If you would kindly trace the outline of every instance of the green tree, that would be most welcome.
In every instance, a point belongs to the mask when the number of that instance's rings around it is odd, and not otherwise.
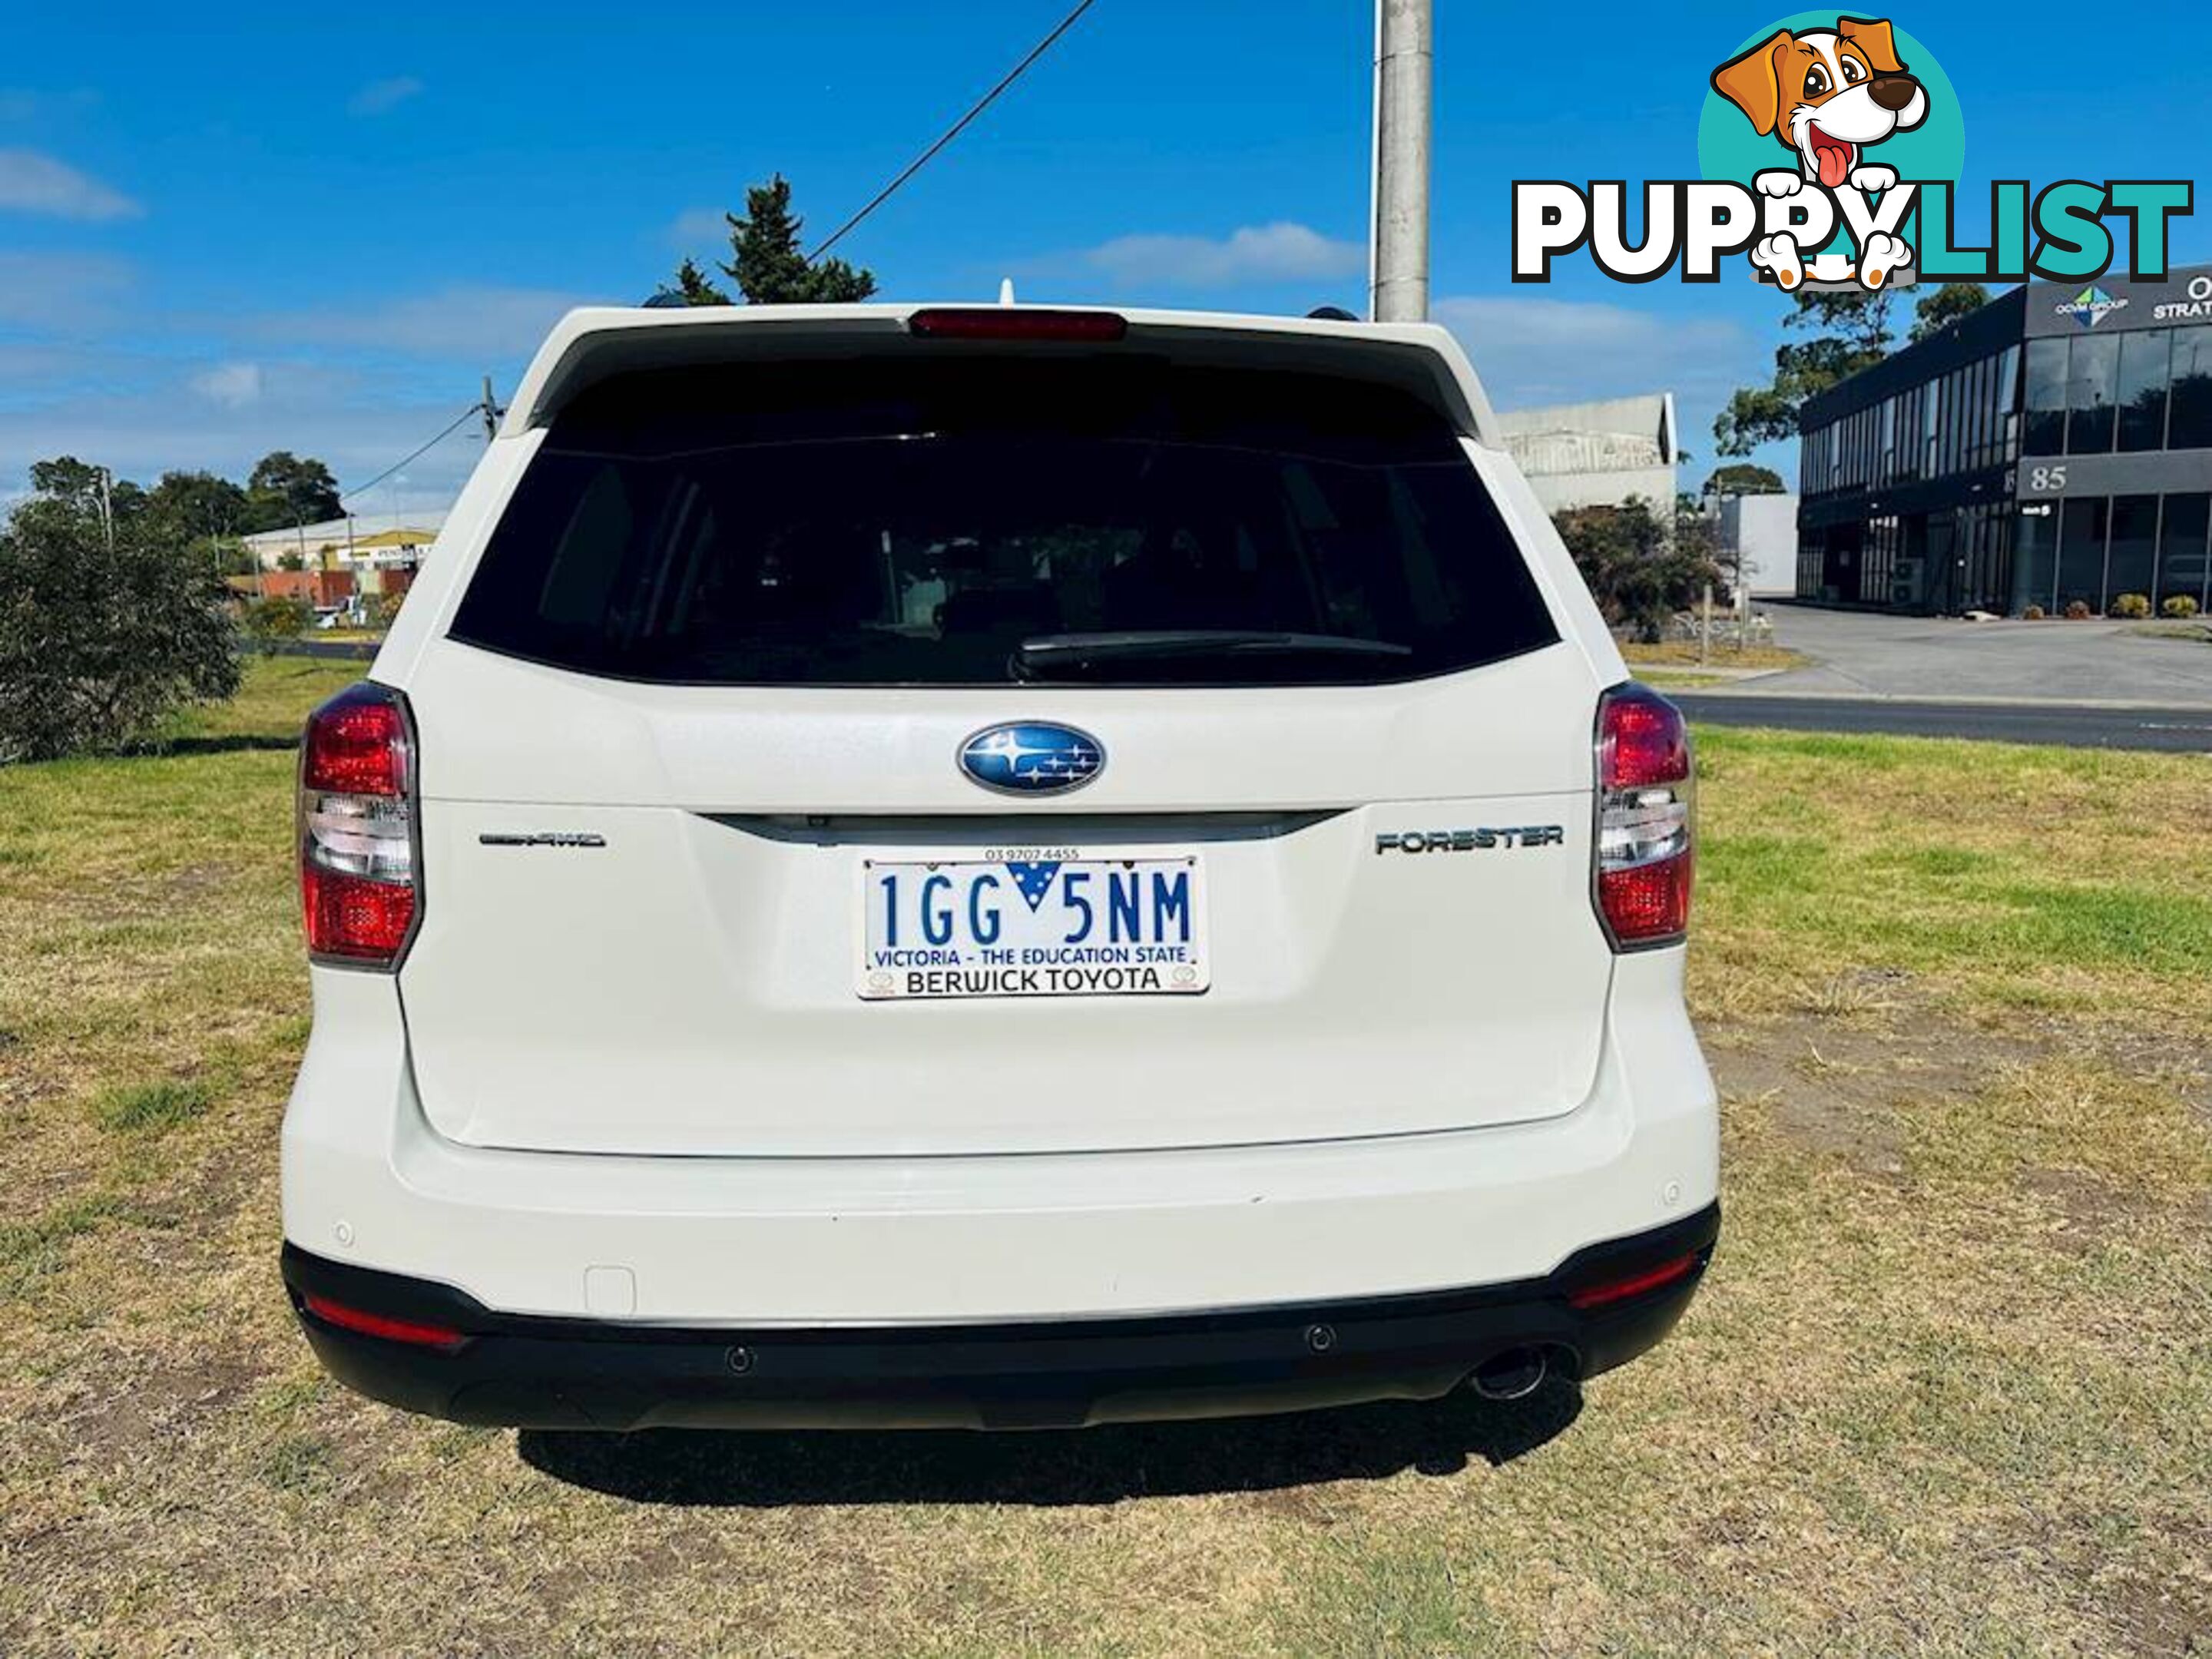
[[[343,516],[342,502],[336,480],[325,463],[311,457],[298,457],[287,450],[267,454],[253,466],[245,489],[248,499],[248,530],[258,532],[330,520]]]
[[[803,221],[790,211],[790,184],[778,173],[767,184],[747,188],[745,216],[726,214],[733,258],[718,268],[735,281],[744,301],[751,305],[854,302],[868,299],[877,291],[873,273],[836,258],[811,263],[799,246]],[[719,305],[734,302],[689,258],[678,268],[672,290],[691,305]]]
[[[1657,640],[1668,617],[1695,603],[1706,582],[1720,585],[1723,576],[1712,556],[1711,526],[1695,514],[1678,511],[1672,524],[1639,496],[1623,503],[1565,509],[1554,515],[1554,524],[1609,624],[1629,629],[1646,641]]]
[[[147,507],[147,495],[136,483],[115,479],[107,469],[66,456],[32,464],[29,471],[33,492],[37,495],[49,497],[101,517],[106,522],[133,519]]]
[[[1713,424],[1717,447],[1722,456],[1747,456],[1759,443],[1792,439],[1797,435],[1799,413],[1806,401],[1887,357],[1893,342],[1890,291],[1851,290],[1799,290],[1793,310],[1784,317],[1784,329],[1803,337],[1786,339],[1775,353],[1775,376],[1767,386],[1738,389]]]
[[[238,568],[246,559],[238,538],[251,518],[247,494],[239,484],[210,471],[172,471],[164,473],[148,494],[148,511],[154,515],[161,532],[179,541],[211,568],[226,571]]]
[[[0,528],[0,763],[123,749],[148,739],[185,702],[228,697],[236,689],[240,671],[225,589],[211,568],[148,508],[146,494],[70,457],[33,466],[33,495],[17,503]]]
[[[691,306],[726,306],[733,303],[729,295],[712,282],[691,258],[686,257],[678,268],[674,290],[685,304]]]
[[[149,495],[149,507],[179,533],[203,542],[226,538],[240,533],[249,515],[249,500],[246,491],[235,483],[212,472],[173,471],[162,474]]]
[[[1786,486],[1779,474],[1768,467],[1737,462],[1717,468],[1705,483],[1702,493],[1705,496],[1784,494]]]
[[[1977,310],[1988,302],[1989,295],[1984,285],[1972,282],[1947,282],[1918,297],[1909,338],[1915,342],[1928,338]]]

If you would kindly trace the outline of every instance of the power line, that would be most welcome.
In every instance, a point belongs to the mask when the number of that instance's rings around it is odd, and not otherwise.
[[[1080,0],[1067,15],[1000,81],[863,207],[805,256],[809,263],[817,259],[891,196],[967,127],[1039,58],[1095,3],[1095,0]]]
[[[467,421],[482,414],[484,405],[481,403],[472,403],[434,436],[366,483],[339,493],[341,501],[364,495],[442,441]]]

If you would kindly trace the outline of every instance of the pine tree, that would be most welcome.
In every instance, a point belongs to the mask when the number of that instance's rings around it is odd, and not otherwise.
[[[734,261],[720,268],[735,281],[748,304],[769,304],[854,302],[867,299],[877,290],[873,274],[836,259],[811,265],[799,246],[803,222],[790,211],[791,185],[778,173],[768,185],[747,189],[745,217],[727,215]]]
[[[803,222],[790,211],[791,185],[778,173],[766,185],[747,188],[745,216],[726,213],[733,258],[717,268],[735,281],[744,301],[749,304],[843,303],[864,301],[877,292],[874,274],[836,258],[811,264],[799,246]],[[687,257],[664,292],[693,306],[731,304],[736,302]]]
[[[674,292],[689,306],[726,306],[733,303],[728,294],[712,283],[692,259],[688,257],[683,260],[677,274]]]

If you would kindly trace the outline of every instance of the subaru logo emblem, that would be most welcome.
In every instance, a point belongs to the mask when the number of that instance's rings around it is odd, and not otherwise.
[[[1024,721],[994,725],[972,734],[960,747],[957,762],[963,773],[980,786],[1000,793],[1026,795],[1066,792],[1090,782],[1103,767],[1104,750],[1097,740],[1076,728],[1052,723]]]

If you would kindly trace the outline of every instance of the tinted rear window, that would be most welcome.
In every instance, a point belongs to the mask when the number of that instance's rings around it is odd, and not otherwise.
[[[1557,634],[1520,554],[1447,423],[1415,398],[1383,386],[1314,374],[1182,365],[1135,356],[799,362],[634,374],[595,388],[560,416],[495,532],[453,624],[456,639],[594,675],[690,684],[969,685],[1054,680],[1288,684],[1409,679],[1480,665],[1553,642]],[[1277,636],[1255,649],[1151,651],[1110,661],[1024,660],[1025,640],[1217,629]],[[1401,649],[1314,649],[1316,635]]]

